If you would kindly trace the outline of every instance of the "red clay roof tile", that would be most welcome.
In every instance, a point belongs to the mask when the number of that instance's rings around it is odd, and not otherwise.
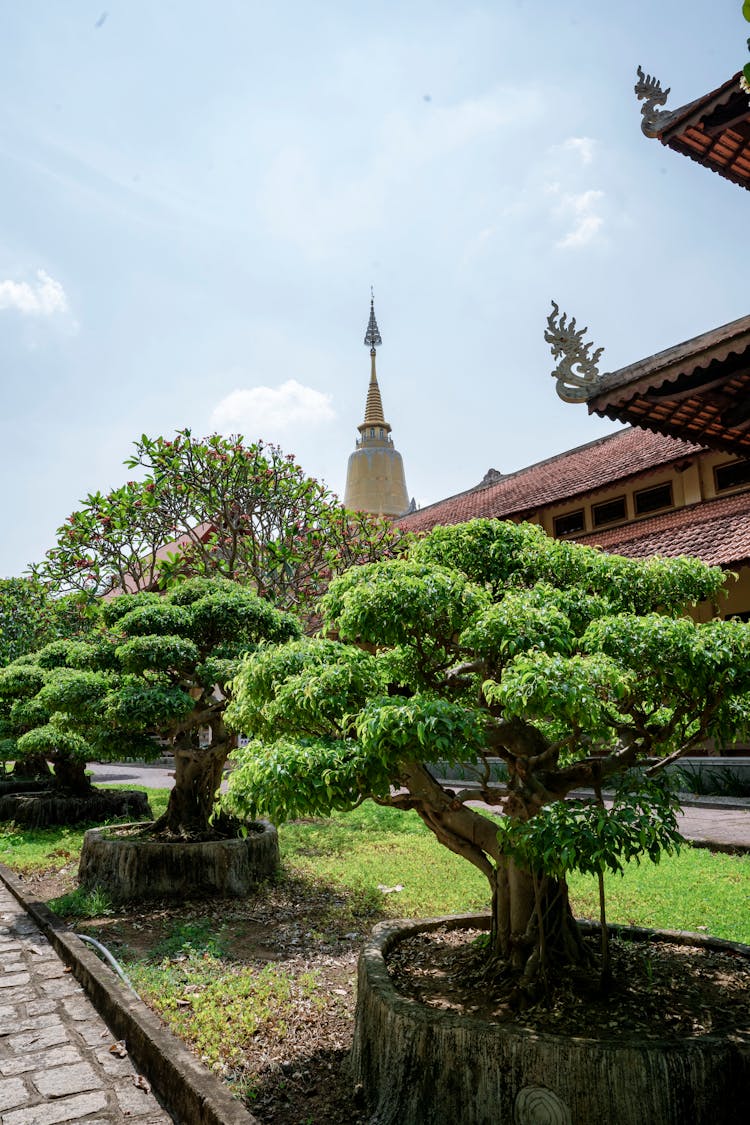
[[[750,491],[733,495],[660,514],[619,527],[573,537],[577,542],[600,547],[608,552],[638,558],[660,555],[666,557],[685,555],[695,556],[712,565],[731,566],[750,560]]]
[[[421,509],[400,519],[398,525],[410,531],[422,532],[440,524],[452,524],[480,517],[499,518],[522,517],[544,507],[603,489],[618,481],[654,472],[665,465],[703,451],[702,446],[636,428],[628,428],[507,475],[495,483],[477,487]]]

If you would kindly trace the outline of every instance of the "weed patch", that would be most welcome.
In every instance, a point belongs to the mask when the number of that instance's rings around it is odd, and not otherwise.
[[[222,939],[222,931],[215,932],[211,921],[207,919],[200,919],[183,921],[176,919],[171,922],[168,933],[152,949],[149,960],[161,961],[165,959],[181,960],[209,955],[215,959],[227,956],[226,944]]]
[[[135,987],[148,1003],[200,1056],[204,1062],[230,1079],[240,1076],[246,1069],[248,1054],[252,1052],[254,1038],[260,1030],[278,1040],[284,1040],[301,1020],[310,1020],[325,1003],[318,990],[318,978],[315,972],[292,973],[281,965],[269,964],[264,967],[232,966],[209,953],[191,952],[153,964],[141,961],[127,964],[127,971]]]
[[[83,919],[98,918],[113,914],[114,910],[110,897],[103,889],[96,887],[92,891],[79,887],[74,890],[49,901],[49,905],[51,909],[66,919]]]

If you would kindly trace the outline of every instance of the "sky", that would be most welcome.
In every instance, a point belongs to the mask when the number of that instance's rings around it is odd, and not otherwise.
[[[719,86],[745,64],[748,31],[739,0],[631,0],[627,5],[578,0],[552,6],[529,0],[371,0],[369,4],[294,0],[5,0],[0,3],[0,471],[4,512],[0,576],[18,575],[54,544],[56,529],[90,491],[111,489],[132,476],[123,465],[136,439],[189,427],[197,437],[218,431],[276,443],[341,495],[365,403],[370,359],[363,344],[372,285],[381,337],[377,366],[384,411],[404,461],[408,493],[422,506],[476,485],[490,467],[509,473],[617,429],[556,397],[544,332],[552,298],[603,348],[602,370],[613,370],[748,313],[747,202],[744,191],[642,136],[634,85],[638,64],[672,90],[666,108],[676,108]]]

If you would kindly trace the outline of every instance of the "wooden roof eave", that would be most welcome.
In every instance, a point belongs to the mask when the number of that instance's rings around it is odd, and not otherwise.
[[[740,71],[717,89],[690,102],[672,111],[665,112],[663,116],[645,135],[658,139],[666,146],[678,134],[690,127],[700,125],[703,119],[721,106],[728,103],[737,92],[740,75]]]
[[[629,399],[691,375],[700,370],[706,370],[713,363],[724,364],[731,356],[741,356],[750,350],[750,316],[746,316],[731,323],[696,337],[613,372],[603,373],[587,397],[588,412],[604,416],[609,409],[625,402]]]

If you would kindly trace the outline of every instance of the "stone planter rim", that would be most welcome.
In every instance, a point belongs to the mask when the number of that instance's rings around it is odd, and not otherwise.
[[[616,1036],[611,1041],[600,1036],[570,1035],[524,1028],[513,1021],[506,1023],[431,1007],[418,1000],[403,996],[395,988],[386,965],[386,956],[399,942],[417,934],[442,929],[490,929],[491,919],[489,912],[475,914],[449,915],[425,919],[393,919],[376,924],[360,955],[369,986],[395,1012],[407,1018],[418,1012],[420,1021],[449,1027],[479,1029],[486,1027],[510,1036],[543,1042],[564,1040],[577,1043],[609,1043],[618,1041]],[[637,942],[653,942],[691,946],[735,954],[750,960],[750,946],[688,931],[655,930],[641,927],[612,924],[607,927],[612,936],[624,937]],[[684,1050],[684,1042],[656,1037],[647,1040],[649,1048],[667,1050]],[[708,1034],[693,1037],[693,1042],[704,1044],[726,1042],[726,1035]],[[599,924],[585,920],[578,920],[584,933],[599,932]]]
[[[147,835],[135,837],[127,835],[128,830],[135,829],[144,829],[156,821],[139,821],[98,826],[87,829],[84,834],[92,839],[106,839],[110,842],[141,844],[157,843],[161,845],[196,845],[207,846],[213,844],[224,844],[236,841],[243,842],[247,837],[238,836],[234,837],[222,837],[206,840],[193,840],[177,838],[170,840],[157,840]],[[260,818],[256,820],[246,822],[247,827],[260,826],[260,831],[253,833],[258,836],[275,829],[270,821]]]
[[[79,885],[89,888],[100,886],[117,902],[201,895],[242,898],[276,871],[279,859],[278,836],[275,826],[267,821],[255,821],[256,829],[240,836],[203,840],[177,839],[167,840],[141,834],[143,822],[95,827],[85,831],[78,870]],[[128,834],[134,827],[139,831],[137,835]]]

